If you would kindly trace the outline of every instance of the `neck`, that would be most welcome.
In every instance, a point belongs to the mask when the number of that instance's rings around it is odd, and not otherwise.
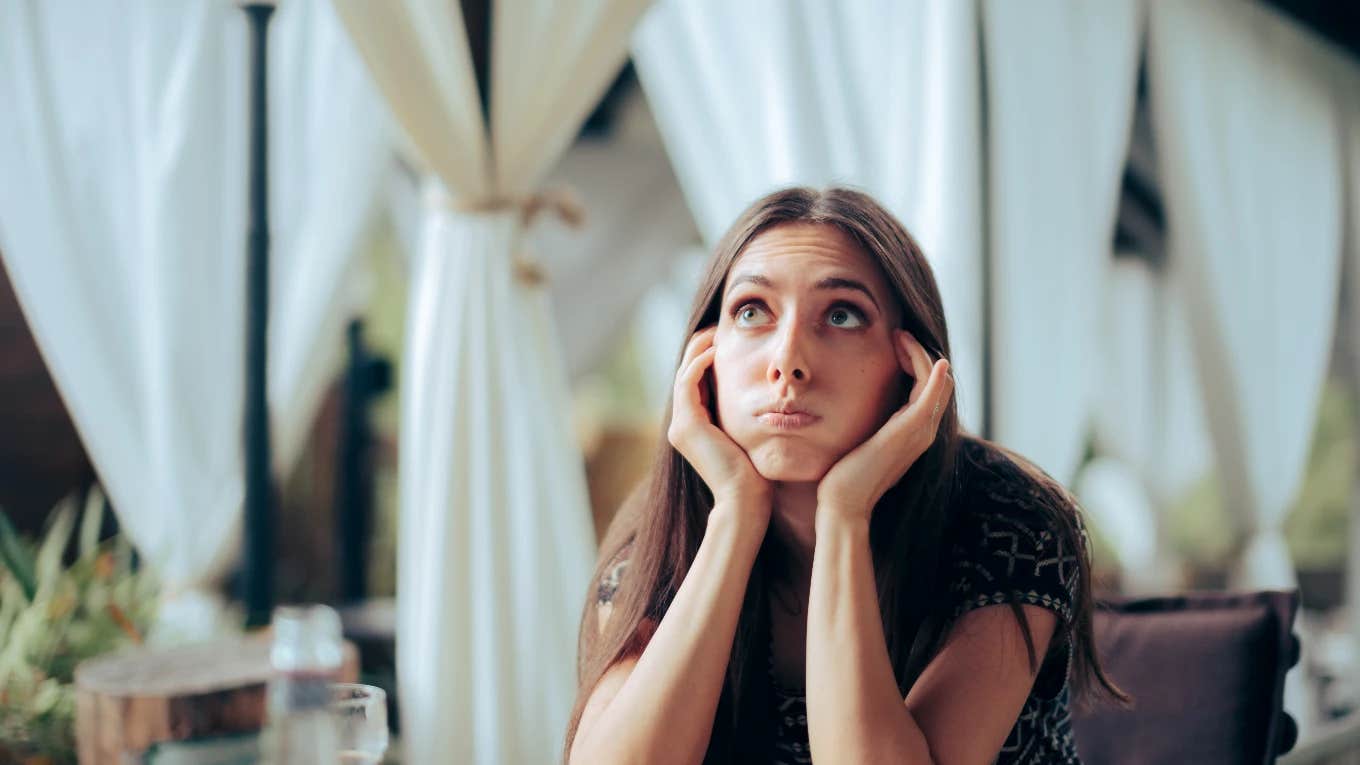
[[[817,483],[776,483],[774,489],[771,522],[772,531],[790,554],[790,584],[802,589],[810,579],[815,540],[815,518],[817,506]]]

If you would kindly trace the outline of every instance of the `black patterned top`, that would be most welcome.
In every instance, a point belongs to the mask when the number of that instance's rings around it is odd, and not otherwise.
[[[964,439],[960,452],[961,502],[958,506],[966,512],[953,524],[949,537],[952,579],[950,586],[955,617],[978,607],[1014,603],[1044,607],[1058,615],[1059,623],[1030,693],[996,760],[1000,765],[1051,763],[1078,764],[1079,760],[1071,730],[1069,677],[1072,653],[1067,634],[1080,581],[1079,554],[1053,526],[1053,515],[1066,516],[1075,524],[1080,546],[1089,544],[1079,509],[1074,499],[1047,475],[1050,486],[1044,486],[1008,457],[971,439]]]
[[[1061,624],[1040,664],[1040,671],[1019,716],[995,761],[998,765],[1080,764],[1072,734],[1069,706],[1070,648],[1062,626],[1071,622],[1079,572],[1077,551],[1066,549],[1039,509],[1055,500],[1013,462],[965,438],[960,456],[960,512],[947,531],[950,600],[955,618],[978,607],[1015,603],[1039,606],[1055,611]],[[802,689],[783,688],[774,682],[772,660],[771,673],[776,730],[774,765],[811,764],[808,742],[806,702]],[[607,609],[627,565],[626,550],[598,584],[599,605]],[[1079,513],[1072,512],[1084,544],[1086,540]]]

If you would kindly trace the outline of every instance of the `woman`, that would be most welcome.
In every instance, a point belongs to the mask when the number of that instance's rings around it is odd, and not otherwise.
[[[941,299],[928,263],[904,227],[868,196],[852,190],[794,188],[768,195],[744,212],[720,243],[695,301],[674,387],[666,436],[648,484],[620,512],[608,535],[581,629],[580,691],[566,743],[569,762],[988,763],[1077,762],[1068,716],[1070,689],[1125,698],[1101,671],[1092,645],[1089,554],[1077,507],[1062,487],[1023,459],[960,431]]]

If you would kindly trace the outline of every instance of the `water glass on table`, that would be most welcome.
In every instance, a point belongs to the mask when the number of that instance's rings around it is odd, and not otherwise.
[[[376,765],[381,762],[389,744],[387,717],[386,694],[381,688],[369,685],[344,683],[330,684],[331,698],[329,708],[335,724],[339,754],[339,762],[343,765]]]

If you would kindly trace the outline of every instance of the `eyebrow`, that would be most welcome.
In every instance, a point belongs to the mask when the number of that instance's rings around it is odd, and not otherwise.
[[[870,300],[875,308],[881,312],[882,308],[868,287],[863,283],[857,280],[840,277],[829,277],[818,281],[814,286],[816,289],[823,290],[849,289],[861,292]],[[745,273],[734,278],[728,287],[728,291],[743,283],[750,282],[768,288],[774,288],[773,282],[766,276],[755,273]]]

